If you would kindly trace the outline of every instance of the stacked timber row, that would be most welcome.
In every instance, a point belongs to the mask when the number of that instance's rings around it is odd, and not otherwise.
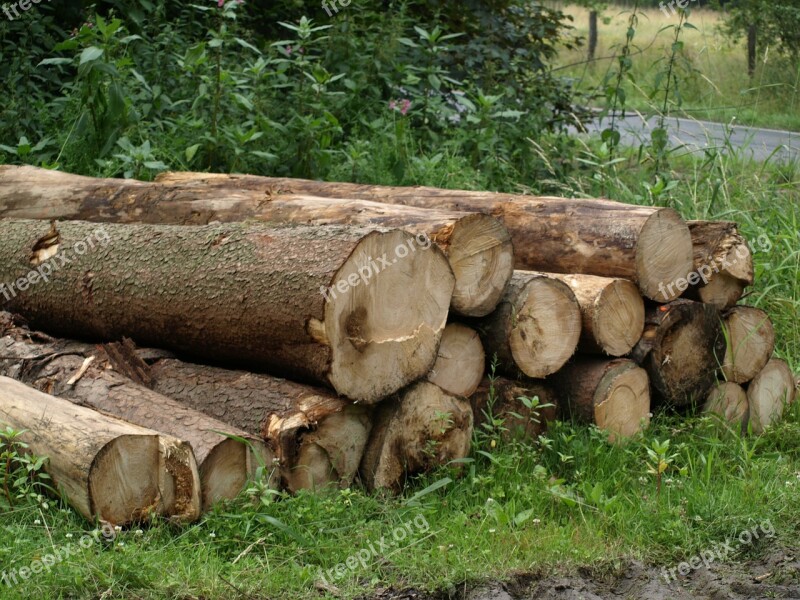
[[[0,167],[0,308],[0,378],[0,420],[29,431],[37,453],[51,456],[50,471],[83,515],[120,523],[160,515],[190,521],[217,501],[235,497],[252,475],[267,473],[273,486],[291,491],[351,485],[357,478],[369,488],[401,489],[408,476],[448,464],[456,469],[469,452],[475,427],[535,438],[556,418],[573,418],[599,427],[616,443],[642,431],[657,406],[685,412],[699,406],[758,433],[775,421],[794,396],[794,378],[786,362],[773,358],[774,330],[763,310],[736,305],[753,281],[752,254],[734,223],[684,221],[673,209],[631,206],[615,202],[415,188],[392,188],[257,177],[181,173],[163,174],[156,183],[86,178],[31,167]],[[58,438],[37,430],[41,415],[105,433],[67,458]],[[104,498],[98,483],[112,477],[137,478],[142,487]]]

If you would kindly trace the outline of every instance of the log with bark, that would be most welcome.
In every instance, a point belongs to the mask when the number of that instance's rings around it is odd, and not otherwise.
[[[0,280],[9,310],[23,314],[36,327],[58,335],[111,340],[129,336],[142,345],[161,346],[211,360],[251,365],[284,376],[321,382],[353,400],[374,403],[429,372],[446,322],[453,286],[453,274],[439,248],[420,249],[414,236],[401,230],[375,231],[346,226],[272,227],[260,224],[230,224],[190,228],[176,226],[97,224],[82,222],[53,223],[8,219],[0,221]]]
[[[545,274],[522,271],[516,271],[497,309],[487,317],[469,322],[479,331],[486,353],[490,356],[497,356],[500,370],[516,378],[521,375],[533,378],[542,378],[558,371],[575,352],[581,332],[581,311],[575,295],[566,284]]]
[[[736,223],[719,221],[688,221],[694,249],[694,270],[687,281],[679,282],[684,289],[689,285],[687,296],[714,305],[721,310],[732,307],[740,300],[746,288],[754,283],[754,275],[752,255],[747,242],[740,234]]]
[[[775,335],[772,323],[766,312],[760,309],[746,306],[736,306],[727,313],[724,320],[726,339],[726,350],[722,370],[725,380],[740,384],[746,383],[753,379],[763,368],[772,356],[775,344]]]
[[[427,380],[437,385],[445,391],[453,395],[469,398],[475,392],[483,378],[485,367],[485,354],[479,335],[475,330],[460,323],[449,323],[445,329],[434,366],[427,376]]]
[[[573,418],[581,422],[595,424],[598,428],[608,432],[610,441],[616,441],[633,436],[649,425],[651,414],[650,390],[647,372],[628,359],[606,359],[579,355],[553,378],[553,384],[560,402],[559,407],[561,414],[566,418]]]
[[[367,406],[355,405],[337,397],[329,391],[263,375],[193,364],[170,358],[148,360],[153,389],[208,415],[265,438],[277,459],[283,485],[292,492],[302,489],[321,489],[330,485],[349,486],[357,472],[371,428],[371,411]],[[142,356],[146,357],[148,350],[141,350]]]
[[[781,418],[786,407],[794,402],[796,393],[795,378],[788,364],[780,359],[772,358],[750,383],[747,388],[747,396],[750,408],[749,423],[754,433],[758,434],[762,433],[771,425]]]
[[[645,311],[644,301],[635,285],[628,280],[607,278],[588,275],[564,275],[550,274],[570,286],[578,301],[582,315],[582,329],[578,350],[585,353],[599,353],[617,357],[628,354],[640,339],[643,332]]]
[[[376,408],[372,432],[361,463],[360,471],[362,480],[369,489],[387,489],[397,492],[409,476],[419,474],[468,456],[473,429],[473,419],[472,410],[467,400],[449,394],[430,382],[423,381],[415,384],[400,393],[398,398],[387,399]]]
[[[476,392],[470,399],[474,415],[475,429],[479,428],[487,434],[492,435],[499,431],[503,439],[523,439],[534,440],[546,431],[548,424],[557,418],[559,400],[551,385],[544,381],[524,380],[512,380],[502,377],[485,378]]]
[[[357,200],[265,194],[263,190],[235,189],[206,191],[201,187],[188,184],[156,184],[125,180],[90,178],[30,167],[0,166],[0,217],[25,218],[54,218],[97,222],[166,224],[179,225],[254,220],[274,223],[316,225],[357,225],[404,229],[426,240],[432,240],[445,252],[455,275],[455,288],[452,299],[452,310],[467,316],[484,316],[494,309],[513,271],[513,249],[508,231],[494,217],[472,213],[422,209]]]
[[[654,305],[647,308],[644,334],[630,356],[648,371],[656,400],[677,407],[703,402],[714,383],[725,353],[725,338],[723,334],[719,312],[713,305],[682,299],[665,305]]]
[[[113,369],[113,364],[103,348],[66,340],[54,340],[41,333],[29,331],[13,324],[8,313],[0,313],[0,375],[11,377],[42,391],[143,427],[149,428],[188,442],[193,449],[199,470],[199,480],[195,481],[184,474],[175,475],[177,503],[185,504],[191,518],[198,517],[201,501],[203,510],[208,510],[216,501],[237,497],[260,463],[271,463],[272,456],[262,440],[219,420],[211,418],[172,399],[139,385]]]
[[[634,206],[607,200],[539,197],[418,187],[390,187],[239,175],[220,175],[196,173],[170,173],[159,176],[158,182],[171,184],[194,185],[206,194],[222,189],[256,190],[273,195],[297,194],[366,200],[390,204],[492,214],[506,226],[514,243],[516,269],[585,274],[633,280],[646,297],[661,302],[669,302],[683,293],[674,287],[668,292],[668,284],[687,277],[693,266],[692,238],[686,223],[674,209]]]
[[[34,455],[47,457],[46,469],[54,484],[76,510],[89,520],[99,519],[113,525],[123,525],[146,520],[156,514],[163,514],[163,496],[165,475],[160,436],[157,432],[130,424],[44,393],[12,379],[0,376],[0,422],[25,432],[20,438]],[[186,453],[186,447],[177,447],[174,451]]]
[[[716,383],[712,388],[703,407],[703,412],[716,414],[726,422],[742,430],[747,424],[749,409],[747,395],[742,385],[728,381]]]

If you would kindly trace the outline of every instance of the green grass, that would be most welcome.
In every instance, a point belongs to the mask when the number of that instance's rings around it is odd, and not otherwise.
[[[429,527],[423,531],[414,526],[409,536],[333,582],[343,597],[354,598],[380,586],[412,586],[430,590],[447,589],[488,578],[505,578],[519,572],[541,573],[581,566],[598,573],[617,572],[630,557],[667,567],[768,520],[778,540],[762,540],[730,558],[737,561],[777,544],[795,545],[800,525],[800,406],[794,405],[781,423],[761,437],[738,435],[708,417],[686,419],[658,412],[648,432],[623,446],[609,445],[597,429],[569,424],[557,425],[539,442],[503,442],[495,431],[476,436],[473,453],[461,476],[448,467],[410,484],[402,498],[373,497],[358,488],[326,494],[262,499],[258,491],[218,508],[197,524],[182,527],[161,523],[120,533],[114,543],[97,543],[13,589],[2,589],[1,598],[201,598],[205,600],[239,598],[319,598],[319,575],[374,545],[404,523],[423,518]],[[769,311],[777,326],[777,351],[797,371],[800,354],[797,315],[800,298],[798,236],[800,212],[796,165],[756,165],[718,154],[701,159],[672,157],[672,188],[658,197],[648,191],[649,165],[634,150],[615,162],[595,146],[578,151],[585,168],[563,181],[541,181],[541,189],[579,196],[606,196],[633,203],[656,203],[674,206],[686,217],[736,219],[750,240],[767,235],[771,248],[755,253],[757,284],[746,301]],[[93,529],[72,512],[51,504],[46,508],[29,504],[0,517],[0,570],[23,567]],[[448,156],[420,172],[418,182],[452,187],[481,186],[481,173],[466,171],[457,156]],[[656,440],[670,440],[670,452],[675,454],[660,498],[648,469],[648,450]],[[360,179],[393,184],[388,172],[367,170]]]
[[[722,15],[717,11],[698,9],[690,12],[688,21],[697,29],[683,29],[680,39],[685,44],[678,54],[675,67],[679,80],[678,92],[681,99],[671,98],[668,109],[670,114],[714,121],[800,131],[800,66],[770,50],[758,55],[757,69],[752,80],[747,76],[746,43],[744,39],[732,40],[721,32]],[[641,9],[632,48],[632,78],[624,84],[627,95],[627,107],[648,114],[660,114],[664,108],[663,82],[661,93],[654,93],[657,73],[665,69],[674,35],[673,26],[678,24],[677,16],[667,17],[657,8]],[[601,93],[601,84],[607,72],[617,67],[616,58],[624,41],[630,9],[612,5],[601,14],[598,27],[599,35],[595,63],[586,64],[586,47],[560,52],[555,69],[574,80],[576,88],[588,94]],[[588,32],[588,12],[586,8],[557,4],[574,19],[575,33],[585,38]],[[592,102],[596,106],[604,106],[601,98]]]

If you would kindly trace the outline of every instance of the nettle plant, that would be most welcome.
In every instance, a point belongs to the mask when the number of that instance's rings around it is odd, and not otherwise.
[[[21,439],[27,431],[14,429],[9,426],[0,429],[0,496],[0,507],[9,508],[27,502],[41,502],[44,492],[53,490],[48,484],[50,477],[43,471],[48,458],[33,455],[29,450],[29,446]]]

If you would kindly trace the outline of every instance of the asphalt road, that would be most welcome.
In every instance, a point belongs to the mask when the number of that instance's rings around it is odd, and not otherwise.
[[[800,159],[800,133],[736,125],[730,126],[725,124],[681,118],[669,117],[665,121],[670,137],[671,146],[689,152],[701,153],[708,148],[714,148],[727,154],[731,149],[757,161],[764,161],[772,156],[772,160],[784,162]],[[658,117],[654,116],[647,118],[634,113],[622,118],[617,118],[622,144],[636,146],[650,141],[650,130],[658,126]],[[598,133],[608,127],[609,117],[591,123],[586,127],[590,133]]]

